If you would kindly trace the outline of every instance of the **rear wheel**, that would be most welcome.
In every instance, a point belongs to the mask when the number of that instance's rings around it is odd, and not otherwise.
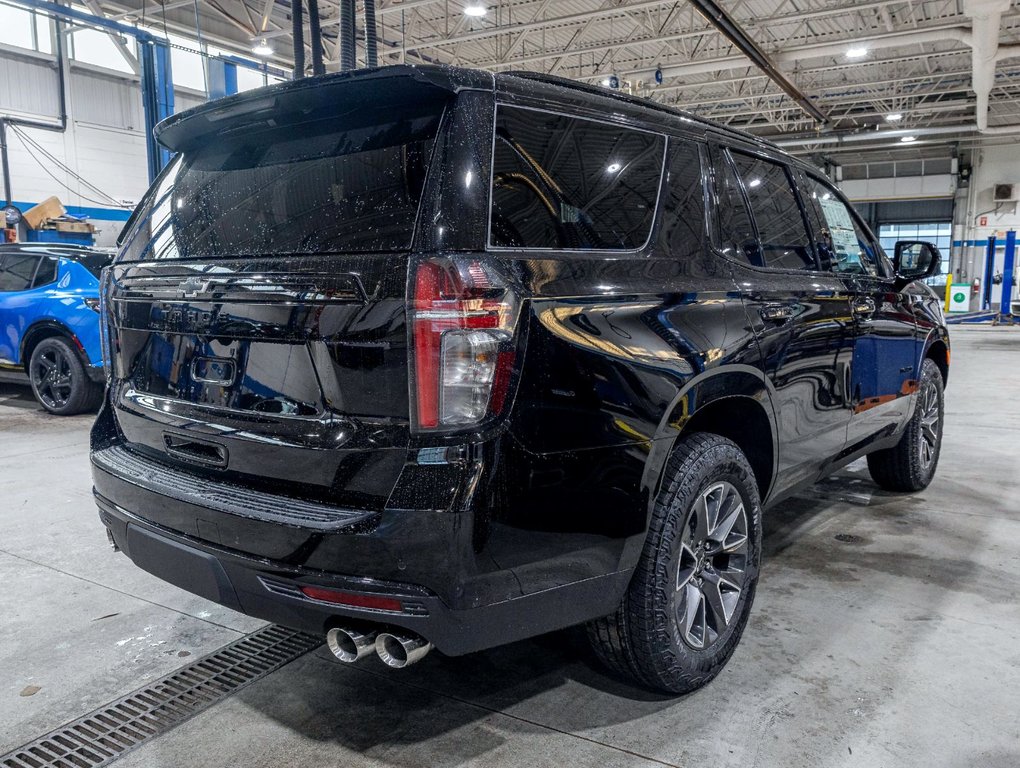
[[[33,350],[29,364],[29,377],[35,397],[46,410],[57,415],[71,415],[94,409],[99,404],[103,390],[101,385],[90,380],[80,357],[68,341],[60,337],[53,337],[42,340]]]
[[[883,489],[900,492],[914,492],[922,490],[928,486],[935,474],[940,454],[944,411],[943,382],[941,372],[933,360],[926,358],[923,362],[915,412],[899,442],[894,447],[869,454],[867,458],[870,473],[874,481]]]
[[[744,454],[733,442],[715,435],[697,433],[681,440],[667,466],[666,479],[657,500],[644,550],[623,603],[614,615],[589,623],[589,636],[596,654],[612,669],[650,687],[673,693],[686,693],[706,684],[722,669],[736,647],[748,619],[758,579],[761,545],[761,508],[755,478]]]

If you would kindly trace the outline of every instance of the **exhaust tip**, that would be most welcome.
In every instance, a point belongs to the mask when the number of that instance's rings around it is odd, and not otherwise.
[[[345,663],[353,663],[370,654],[375,648],[377,632],[363,632],[347,627],[338,627],[329,630],[326,637],[327,646],[337,659]]]
[[[376,639],[375,648],[377,654],[384,664],[392,668],[404,668],[419,661],[427,655],[432,648],[432,644],[420,636],[389,633],[379,633]]]

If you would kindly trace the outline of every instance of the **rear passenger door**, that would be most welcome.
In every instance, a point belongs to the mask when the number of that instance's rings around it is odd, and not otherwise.
[[[12,365],[18,363],[18,357],[21,337],[25,329],[25,311],[31,300],[23,294],[31,287],[40,257],[28,253],[10,252],[0,256],[0,364]]]
[[[844,449],[850,416],[847,383],[853,343],[849,291],[841,276],[822,270],[789,170],[784,164],[750,152],[716,149],[714,161],[716,194],[716,245],[735,262],[734,278],[744,300],[750,322],[758,339],[764,371],[772,383],[779,428],[778,476],[775,492],[816,477],[825,464]]]
[[[826,182],[811,174],[800,172],[802,196],[825,261],[830,269],[844,278],[851,293],[851,310],[853,318],[854,346],[850,387],[850,402],[853,412],[848,431],[848,446],[858,447],[893,430],[909,416],[913,392],[917,389],[916,357],[916,325],[907,297],[894,289],[891,271],[878,243],[839,193]]]

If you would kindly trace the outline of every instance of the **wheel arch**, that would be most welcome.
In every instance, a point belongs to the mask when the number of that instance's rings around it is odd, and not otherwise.
[[[938,367],[942,376],[944,387],[948,381],[950,353],[949,351],[948,340],[941,337],[934,337],[927,345],[922,359],[931,359]]]
[[[62,337],[72,342],[79,355],[84,357],[87,362],[83,346],[73,332],[62,323],[51,318],[36,321],[30,326],[23,335],[20,347],[20,361],[25,371],[29,373],[29,365],[32,353],[39,343],[48,338],[57,337]]]
[[[672,440],[655,440],[650,461],[657,475],[651,502],[657,497],[669,458],[677,442],[688,435],[700,432],[716,434],[731,440],[743,451],[753,470],[763,504],[774,485],[779,447],[777,423],[769,382],[760,370],[749,366],[734,366],[717,370],[691,383],[674,402],[660,432],[671,431]]]

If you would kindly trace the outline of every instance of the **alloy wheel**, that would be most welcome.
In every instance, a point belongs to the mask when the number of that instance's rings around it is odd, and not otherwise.
[[[697,650],[708,648],[722,635],[731,622],[743,591],[748,554],[748,521],[742,497],[733,485],[725,481],[712,484],[700,495],[692,507],[681,533],[681,544],[674,600],[675,617],[685,644]]]
[[[38,355],[31,365],[31,376],[33,385],[40,399],[48,408],[59,409],[65,407],[72,394],[71,362],[63,352],[55,348],[50,348]]]
[[[920,460],[923,468],[927,469],[932,463],[937,451],[940,420],[938,389],[935,383],[931,381],[926,381],[922,389],[920,403],[920,421],[921,439],[919,443]]]

